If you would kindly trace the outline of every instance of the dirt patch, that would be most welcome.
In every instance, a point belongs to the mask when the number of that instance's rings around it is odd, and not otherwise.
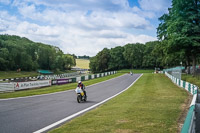
[[[119,120],[118,119],[117,124],[126,123],[131,122],[128,120]]]
[[[183,102],[185,103],[181,105],[181,114],[179,118],[178,119],[178,124],[177,133],[180,133],[183,125],[188,112],[190,105],[192,101],[193,95],[192,96],[189,92],[188,94],[188,98]]]

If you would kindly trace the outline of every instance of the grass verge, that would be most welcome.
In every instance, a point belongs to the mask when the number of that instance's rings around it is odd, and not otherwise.
[[[23,77],[32,77],[40,75],[36,72],[27,72],[23,71],[19,72],[13,71],[0,71],[0,79],[14,78]]]
[[[14,71],[0,71],[0,79],[16,78],[29,77],[38,77],[36,76],[41,75],[36,71],[29,72],[25,71],[18,72]],[[71,73],[75,72],[77,71],[67,70],[65,71],[55,71],[53,74],[53,75],[56,74]]]
[[[126,91],[113,99],[109,101],[97,108],[75,119],[74,119],[60,127],[49,132],[52,133],[100,133],[104,132],[119,133],[130,133],[134,132],[153,133],[161,133],[177,132],[177,125],[179,118],[181,115],[181,106],[185,100],[188,96],[187,92],[179,88],[171,82],[168,78],[161,74],[144,74],[135,84]]]
[[[182,74],[182,80],[183,80],[196,85],[199,87],[200,87],[200,79],[199,81],[198,77],[194,77],[193,75]]]
[[[61,85],[57,85],[49,87],[42,88],[36,89],[26,90],[13,92],[5,93],[0,93],[0,99],[11,98],[20,97],[36,95],[52,93],[62,91],[73,89],[75,89],[77,85],[77,83],[69,83],[71,84]],[[83,82],[86,86],[94,84],[100,82],[113,78],[123,75],[123,73],[118,73],[116,74],[103,77],[90,80],[87,81],[83,81]]]

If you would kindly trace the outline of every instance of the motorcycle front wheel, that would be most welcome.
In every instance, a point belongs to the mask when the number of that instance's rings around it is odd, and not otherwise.
[[[77,102],[80,103],[81,101],[81,96],[79,94],[77,97]]]

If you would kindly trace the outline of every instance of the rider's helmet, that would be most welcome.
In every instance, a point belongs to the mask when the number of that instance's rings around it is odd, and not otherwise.
[[[79,81],[78,80],[78,84],[81,84],[83,82]]]

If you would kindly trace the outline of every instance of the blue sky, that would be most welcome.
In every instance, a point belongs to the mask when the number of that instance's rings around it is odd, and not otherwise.
[[[108,48],[112,48],[116,46],[122,46],[128,43],[134,43],[138,42],[143,43],[156,40],[156,29],[159,23],[158,18],[165,13],[167,13],[167,9],[171,6],[171,0],[0,0],[0,34],[18,35],[22,37],[26,37],[36,42],[40,42],[52,45],[57,46],[65,53],[94,56],[101,50],[106,47]]]

